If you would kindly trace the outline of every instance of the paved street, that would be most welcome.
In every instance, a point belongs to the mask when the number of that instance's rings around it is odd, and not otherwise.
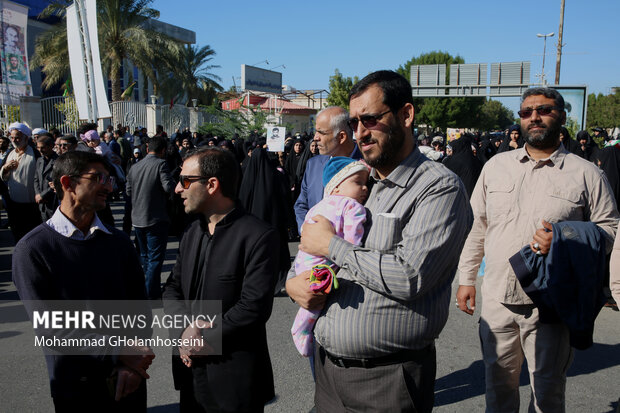
[[[30,326],[11,280],[12,239],[9,230],[0,230],[0,319],[4,321],[0,326],[0,348],[3,354],[0,360],[0,412],[53,412],[43,355],[31,356],[14,355],[20,332]],[[448,323],[437,342],[438,365],[435,398],[435,412],[484,412],[484,373],[480,355],[477,331],[479,309],[472,318],[452,307]],[[620,314],[604,308],[597,320],[593,347],[585,351],[577,351],[568,375],[567,394],[567,412],[610,413],[616,412],[620,395]],[[297,354],[288,332],[298,307],[286,297],[276,297],[273,312],[268,325],[269,343],[276,383],[277,398],[267,406],[266,412],[307,412],[313,405],[313,384],[307,360]],[[150,370],[148,412],[153,413],[178,412],[178,394],[173,390],[169,354],[158,354]],[[521,375],[521,412],[526,412],[529,399],[528,375]],[[171,269],[178,241],[171,238],[168,247],[164,280]],[[296,244],[290,244],[292,252],[296,252]],[[120,214],[120,208],[114,207],[115,214]],[[5,223],[6,216],[3,211],[2,219]],[[102,250],[102,258],[108,258]]]

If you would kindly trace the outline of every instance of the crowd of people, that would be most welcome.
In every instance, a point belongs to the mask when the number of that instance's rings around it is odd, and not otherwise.
[[[620,174],[620,142],[603,136],[603,149],[583,130],[574,140],[563,126],[566,119],[563,97],[554,89],[536,88],[525,91],[519,113],[521,123],[498,133],[465,133],[450,140],[443,134],[414,135],[415,112],[409,82],[392,71],[377,71],[360,80],[350,92],[350,111],[337,107],[324,108],[316,117],[315,133],[287,136],[284,152],[267,152],[266,139],[256,130],[246,137],[221,137],[178,129],[169,136],[160,125],[151,138],[141,126],[132,134],[122,124],[97,132],[97,124],[83,124],[75,137],[15,123],[8,127],[9,138],[0,137],[2,196],[16,243],[12,274],[22,300],[99,299],[124,300],[163,300],[166,313],[185,314],[184,304],[202,300],[222,300],[222,354],[205,356],[205,347],[181,346],[173,354],[173,373],[182,411],[259,411],[275,395],[265,327],[276,294],[288,294],[301,308],[292,332],[301,355],[307,356],[316,382],[315,401],[318,412],[373,411],[431,412],[436,370],[435,341],[447,321],[449,304],[455,302],[450,288],[458,269],[459,285],[455,306],[469,315],[475,311],[478,268],[485,259],[480,336],[485,367],[487,412],[519,411],[519,375],[522,363],[527,358],[532,390],[531,408],[539,412],[563,411],[566,374],[574,349],[591,346],[594,318],[604,304],[617,309],[613,296],[620,292],[620,246],[611,254],[619,218]],[[99,360],[48,358],[52,395],[57,411],[70,411],[70,405],[99,400],[100,410],[146,411],[146,372],[153,356],[144,348],[135,355]],[[169,235],[181,236],[176,262],[167,281],[160,279]],[[109,204],[122,198],[126,207],[121,231],[116,229]],[[205,335],[212,326],[193,324],[177,334],[186,338]],[[88,276],[93,282],[79,282],[80,268],[96,261],[102,264]],[[293,267],[287,242],[300,239],[298,258]],[[585,318],[561,301],[584,300]],[[103,263],[92,251],[110,247],[115,252]],[[105,383],[115,373],[117,388],[109,393]],[[76,264],[59,276],[59,265]],[[548,263],[562,263],[560,272]],[[577,252],[579,261],[567,259]]]

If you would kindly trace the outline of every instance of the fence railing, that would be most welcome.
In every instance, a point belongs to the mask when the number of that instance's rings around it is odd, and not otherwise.
[[[41,98],[41,104],[43,127],[48,130],[56,127],[62,134],[71,134],[75,135],[80,124],[77,107],[74,98],[70,96],[64,97],[61,96],[57,97]]]
[[[178,129],[182,129],[190,126],[190,109],[183,105],[175,105],[171,107],[168,105],[163,105],[159,108],[161,111],[161,119],[164,130],[170,135],[174,133]]]
[[[127,127],[130,134],[139,126],[148,127],[150,133],[155,133],[150,128],[154,128],[155,119],[159,119],[166,132],[171,135],[178,129],[188,127],[197,129],[202,123],[217,123],[222,122],[217,117],[199,109],[190,108],[183,105],[160,105],[156,107],[157,114],[155,118],[151,118],[152,126],[148,122],[149,116],[154,116],[155,112],[150,107],[151,115],[147,114],[147,105],[141,102],[129,101],[118,101],[109,103],[112,116],[111,122],[114,127],[119,124]],[[64,134],[68,133],[76,134],[79,127],[84,121],[80,121],[74,98],[69,96],[65,97],[58,96],[40,99],[43,127],[47,129],[57,128]],[[20,120],[20,106],[0,105],[0,125],[4,127],[10,123]]]
[[[112,115],[112,124],[115,129],[118,124],[129,127],[128,132],[131,133],[139,126],[147,127],[147,111],[145,103],[132,101],[116,101],[110,103],[110,107]]]

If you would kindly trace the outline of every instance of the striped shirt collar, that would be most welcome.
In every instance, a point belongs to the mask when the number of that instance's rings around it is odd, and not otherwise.
[[[53,215],[46,223],[48,225],[54,230],[65,237],[77,240],[87,240],[94,237],[96,231],[101,231],[109,235],[112,233],[108,230],[95,213],[94,218],[86,235],[80,230],[60,211],[60,207],[58,207]]]
[[[416,146],[412,151],[389,175],[383,179],[380,179],[378,174],[375,168],[372,168],[370,176],[374,181],[387,183],[390,182],[397,186],[403,188],[407,186],[408,182],[411,177],[416,166],[418,164],[421,153]]]

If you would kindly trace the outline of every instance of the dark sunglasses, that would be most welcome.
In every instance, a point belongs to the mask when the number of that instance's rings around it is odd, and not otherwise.
[[[199,176],[195,175],[180,175],[179,178],[179,182],[183,188],[183,189],[187,189],[190,187],[191,183],[202,180],[208,179],[208,177]]]
[[[559,107],[555,106],[542,105],[544,106],[539,106],[535,108],[530,108],[517,111],[521,119],[526,119],[530,117],[535,110],[540,116],[547,116],[554,110],[563,110]]]
[[[358,126],[360,121],[365,128],[371,128],[376,126],[379,119],[380,119],[386,114],[392,111],[388,110],[378,115],[362,115],[358,118],[351,118],[347,121],[349,125],[353,131],[357,131]]]

